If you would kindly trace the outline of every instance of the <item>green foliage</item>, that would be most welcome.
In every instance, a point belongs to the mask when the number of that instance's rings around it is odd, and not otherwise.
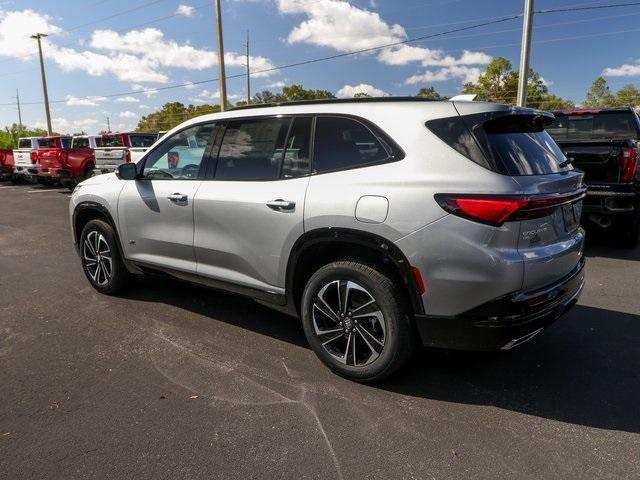
[[[640,106],[640,91],[633,85],[629,84],[622,87],[615,95],[614,102],[616,106],[623,106],[636,107]]]
[[[359,93],[355,93],[354,98],[367,98],[371,97],[371,95],[365,92],[357,92]]]
[[[517,93],[519,76],[518,72],[513,70],[511,62],[502,57],[495,57],[485,70],[476,83],[470,82],[464,85],[463,93],[470,94],[476,94],[482,100],[507,104],[515,104],[517,99]],[[565,100],[555,95],[549,93],[548,88],[538,73],[530,68],[528,77],[527,94],[527,106],[542,109],[567,108],[573,105],[572,101]]]
[[[417,94],[415,95],[418,97],[422,97],[434,100],[446,100],[449,98],[439,94],[435,89],[434,87],[430,87],[426,88],[421,88]]]
[[[220,105],[211,105],[205,104],[196,106],[192,105],[186,106],[179,102],[171,102],[163,105],[160,110],[142,117],[139,122],[136,128],[137,131],[154,132],[168,130],[191,118],[211,113],[215,113],[220,111]]]
[[[588,107],[602,107],[613,106],[615,103],[615,97],[612,93],[606,81],[603,77],[598,77],[593,83],[586,95],[584,105]]]
[[[1,130],[0,131],[0,148],[5,149],[10,149],[17,148],[18,138],[23,137],[30,137],[47,136],[47,132],[45,130],[36,128],[29,128],[23,125],[22,131],[20,130],[18,124],[14,123],[10,127],[8,126]]]
[[[252,103],[277,103],[319,99],[330,99],[335,98],[334,94],[329,91],[325,90],[304,89],[302,85],[296,84],[289,86],[283,87],[281,93],[275,93],[265,90],[256,94],[252,99]]]

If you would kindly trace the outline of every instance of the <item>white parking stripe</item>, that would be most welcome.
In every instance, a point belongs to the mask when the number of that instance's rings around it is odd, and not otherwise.
[[[63,193],[66,191],[64,190],[27,190],[27,193]]]

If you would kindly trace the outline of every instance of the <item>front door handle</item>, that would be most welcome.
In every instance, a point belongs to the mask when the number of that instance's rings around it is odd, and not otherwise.
[[[171,201],[177,203],[187,202],[188,198],[189,197],[185,194],[178,193],[174,193],[167,196],[167,198]]]
[[[296,202],[279,199],[275,200],[273,200],[266,203],[267,206],[272,209],[275,210],[281,211],[282,210],[293,210],[295,207],[295,203]]]

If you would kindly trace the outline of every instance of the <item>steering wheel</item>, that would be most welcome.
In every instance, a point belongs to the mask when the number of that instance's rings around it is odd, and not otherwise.
[[[182,171],[181,176],[184,178],[196,178],[198,175],[200,167],[200,165],[194,164],[189,164],[182,167]]]

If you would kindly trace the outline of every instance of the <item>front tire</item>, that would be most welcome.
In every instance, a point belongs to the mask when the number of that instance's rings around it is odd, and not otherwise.
[[[91,220],[86,225],[81,234],[79,247],[81,260],[84,272],[90,284],[100,293],[112,295],[122,291],[133,282],[134,276],[127,270],[120,254],[115,233],[111,225],[101,220]]]
[[[377,266],[354,261],[336,261],[320,268],[309,280],[304,290],[301,307],[304,332],[309,343],[322,362],[337,374],[358,382],[376,382],[392,374],[406,362],[413,352],[415,344],[405,296],[394,287],[394,281]]]

